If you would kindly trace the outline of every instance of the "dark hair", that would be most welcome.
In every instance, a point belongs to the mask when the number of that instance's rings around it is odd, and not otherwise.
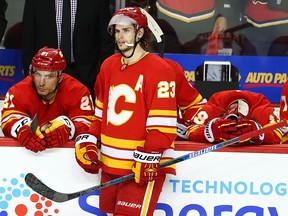
[[[149,49],[148,48],[149,41],[150,35],[150,31],[148,27],[146,28],[144,28],[144,33],[141,39],[140,40],[140,46],[145,50]]]

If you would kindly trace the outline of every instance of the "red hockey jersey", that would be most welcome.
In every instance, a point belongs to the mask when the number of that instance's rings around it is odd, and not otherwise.
[[[104,61],[102,65],[96,81],[95,88],[96,102],[95,113],[97,120],[91,124],[90,132],[94,133],[101,142],[101,160],[104,171],[112,174],[125,175],[132,172],[133,161],[133,152],[139,145],[150,151],[163,152],[161,161],[170,160],[173,156],[174,141],[176,137],[176,122],[177,118],[175,88],[175,74],[172,68],[161,58],[149,52],[135,63],[127,65],[123,64],[123,60],[121,54],[115,54]],[[175,172],[173,168],[165,169],[171,173]]]
[[[215,12],[215,0],[181,0],[177,1],[173,0],[158,0],[156,3],[158,10],[170,17],[183,21],[188,23],[205,19],[209,18],[213,16]]]
[[[288,121],[288,102],[287,104],[288,96],[288,81],[286,81],[282,90],[281,98],[280,103],[280,119]],[[288,143],[288,128],[283,128],[283,130],[284,134],[282,139],[282,143]]]
[[[201,95],[198,91],[198,90],[193,87],[188,81],[186,77],[183,69],[180,64],[170,59],[166,58],[163,59],[168,62],[171,65],[175,72],[176,76],[176,98],[177,104],[182,113],[184,112],[196,104],[203,100],[202,96]]]
[[[271,10],[268,5],[268,2],[266,1],[251,0],[247,0],[246,7],[245,5],[244,17],[248,20],[246,21],[257,27],[264,27],[282,24],[287,24],[288,22],[288,11]]]
[[[196,107],[186,112],[184,118],[185,121],[188,126],[188,136],[190,140],[194,141],[203,142],[207,142],[207,141],[204,135],[204,128],[208,121],[216,117],[219,117],[223,115],[230,104],[240,99],[242,99],[246,101],[249,107],[249,111],[247,117],[259,123],[263,127],[269,126],[271,124],[276,123],[280,120],[274,108],[265,96],[261,94],[248,91],[234,90],[227,90],[225,91],[217,92],[211,96],[207,103],[202,106]],[[263,143],[267,144],[276,143],[280,143],[282,135],[281,131],[278,128],[277,130],[266,132],[265,134]]]
[[[11,87],[8,91],[6,95],[2,112],[2,129],[5,136],[12,137],[12,127],[15,122],[24,117],[29,117],[32,119],[37,113],[39,126],[62,115],[69,117],[75,125],[75,138],[80,132],[87,131],[94,117],[94,105],[89,91],[85,86],[75,79],[67,74],[63,74],[63,78],[58,89],[54,100],[48,103],[41,100],[33,86],[33,83],[30,77],[28,77]]]

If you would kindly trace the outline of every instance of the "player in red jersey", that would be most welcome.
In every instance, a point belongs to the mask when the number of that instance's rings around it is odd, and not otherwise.
[[[61,146],[70,139],[74,139],[78,134],[88,129],[94,117],[94,105],[89,90],[81,83],[67,74],[62,73],[66,66],[66,62],[60,49],[56,49],[45,47],[38,51],[32,60],[30,68],[30,76],[21,81],[10,88],[6,95],[2,112],[2,129],[5,136],[16,138],[24,147],[34,152],[42,151],[47,148],[51,148]],[[33,129],[31,125],[31,120],[37,115],[37,120],[36,124],[37,128]]]
[[[279,109],[280,115],[280,119],[288,121],[288,81],[286,81],[282,90],[280,104],[280,111]],[[282,143],[288,143],[288,127],[283,127],[282,130],[284,134],[282,138]]]
[[[195,88],[188,82],[183,69],[179,63],[170,59],[166,58],[163,59],[173,67],[176,75],[176,100],[180,110],[181,110],[181,113],[185,113],[189,108],[194,106],[196,104],[204,100],[201,95],[196,88]]]
[[[127,7],[116,11],[109,23],[108,28],[109,33],[114,35],[119,52],[106,59],[102,65],[95,84],[96,105],[95,110],[96,120],[92,124],[88,132],[78,136],[75,141],[76,160],[85,171],[92,173],[98,173],[99,168],[102,167],[101,183],[109,181],[127,174],[135,173],[135,179],[126,181],[100,190],[100,210],[109,213],[119,216],[128,215],[139,215],[152,216],[155,208],[167,173],[175,174],[175,167],[171,166],[161,169],[159,167],[160,162],[171,160],[174,156],[174,141],[176,137],[176,129],[177,113],[175,91],[175,73],[169,64],[157,55],[146,52],[149,35],[148,19],[144,11],[137,7]],[[101,154],[99,163],[96,143],[101,140]]]
[[[248,91],[234,90],[226,90],[213,94],[208,101],[208,102],[198,107],[194,107],[184,114],[184,119],[187,127],[187,131],[186,135],[189,140],[200,142],[207,142],[216,143],[237,137],[245,133],[265,127],[279,122],[279,118],[274,108],[263,94]],[[279,143],[281,142],[282,134],[281,130],[277,129],[277,130],[267,132],[256,137],[251,138],[250,140],[245,141],[245,144],[251,143],[260,144],[268,144]]]
[[[177,135],[178,135],[177,139],[180,140],[186,139],[186,127],[182,124],[184,124],[183,119],[183,115],[187,112],[189,112],[189,109],[195,110],[195,107],[199,107],[199,106],[207,101],[206,99],[202,97],[202,96],[197,89],[192,86],[188,81],[186,77],[183,69],[179,63],[173,60],[166,58],[163,59],[173,68],[176,75],[176,98],[178,110],[177,129]]]

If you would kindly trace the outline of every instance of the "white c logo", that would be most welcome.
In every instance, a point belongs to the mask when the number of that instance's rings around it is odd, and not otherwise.
[[[109,96],[108,110],[107,117],[107,123],[109,122],[114,125],[121,125],[128,121],[132,115],[133,111],[124,110],[124,109],[117,113],[116,112],[116,105],[117,101],[120,97],[124,97],[125,98],[125,102],[130,103],[136,103],[136,96],[134,91],[130,86],[123,84],[120,85],[112,87],[110,87]]]

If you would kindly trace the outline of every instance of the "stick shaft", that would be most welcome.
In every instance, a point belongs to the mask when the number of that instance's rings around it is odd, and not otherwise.
[[[105,188],[119,183],[124,181],[129,180],[134,178],[134,173],[117,178],[111,181],[76,192],[72,193],[64,193],[58,192],[52,189],[40,181],[36,176],[29,172],[25,177],[25,181],[33,190],[47,198],[52,200],[56,202],[64,202],[84,195]],[[194,152],[189,153],[168,161],[161,163],[160,166],[162,168],[196,157],[219,149],[248,139],[259,135],[268,131],[274,130],[287,125],[286,121],[282,121],[282,122],[272,125],[271,126],[247,133],[240,136],[208,147]]]

